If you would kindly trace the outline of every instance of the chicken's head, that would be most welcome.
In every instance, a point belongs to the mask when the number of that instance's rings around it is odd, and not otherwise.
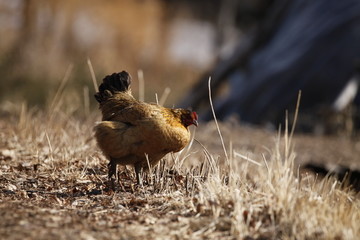
[[[182,124],[186,127],[193,125],[198,126],[198,116],[195,112],[188,110],[182,110],[181,119]]]

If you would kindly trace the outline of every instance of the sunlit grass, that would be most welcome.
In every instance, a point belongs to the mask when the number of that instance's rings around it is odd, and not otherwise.
[[[295,153],[292,145],[294,140],[285,132],[274,133],[274,141],[268,143],[263,155],[258,156],[242,150],[241,146],[234,144],[222,133],[223,145],[218,135],[208,135],[207,128],[213,126],[220,133],[228,127],[223,124],[203,124],[193,134],[191,144],[178,154],[170,154],[148,173],[144,177],[145,187],[136,186],[134,172],[123,168],[119,170],[119,180],[114,189],[110,189],[107,178],[107,161],[97,147],[93,137],[93,126],[100,118],[100,113],[86,111],[84,96],[71,99],[66,91],[59,91],[58,95],[47,110],[28,108],[26,104],[1,106],[9,114],[1,120],[1,126],[5,129],[1,135],[0,185],[1,211],[4,217],[0,227],[0,234],[8,239],[29,236],[33,238],[45,238],[49,232],[45,226],[52,222],[51,233],[58,238],[67,237],[63,229],[73,229],[72,239],[88,236],[98,239],[139,238],[150,238],[167,239],[172,238],[189,239],[200,238],[249,239],[356,239],[360,234],[360,201],[352,191],[343,188],[335,179],[327,178],[320,180],[311,175],[301,175],[294,159],[302,152]],[[215,150],[209,143],[215,139],[219,150]]]

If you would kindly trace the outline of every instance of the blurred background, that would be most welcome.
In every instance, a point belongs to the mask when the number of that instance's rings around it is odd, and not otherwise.
[[[128,70],[134,79],[133,91],[137,94],[137,71],[142,69],[146,83],[146,99],[154,101],[154,92],[160,93],[168,86],[172,91],[167,102],[170,106],[178,100],[184,89],[188,88],[204,70],[209,68],[218,56],[219,46],[217,38],[217,24],[219,17],[218,8],[224,4],[219,1],[214,1],[210,4],[205,1],[176,1],[154,0],[110,0],[106,1],[56,0],[51,1],[43,0],[0,0],[0,101],[26,101],[31,105],[44,105],[48,97],[57,89],[69,66],[73,65],[67,90],[81,93],[86,85],[92,94],[93,89],[90,72],[87,63],[87,58],[91,60],[98,82],[107,74],[124,70]]]
[[[170,88],[171,92],[166,101],[166,106],[192,107],[199,112],[203,120],[210,120],[207,81],[211,75],[216,113],[222,121],[235,115],[240,121],[256,124],[270,123],[276,125],[285,117],[285,109],[294,110],[299,89],[302,93],[303,129],[313,131],[316,124],[327,122],[336,113],[335,124],[352,131],[357,126],[358,84],[358,72],[360,60],[360,3],[356,0],[336,1],[330,0],[304,1],[300,0],[208,0],[109,0],[105,1],[91,0],[86,1],[76,0],[0,0],[0,100],[1,104],[25,102],[29,105],[42,108],[52,101],[59,88],[72,97],[67,98],[73,104],[78,101],[78,109],[87,104],[91,108],[96,108],[96,102],[92,97],[95,92],[87,60],[91,60],[98,84],[106,74],[126,70],[133,76],[133,94],[138,97],[138,71],[142,70],[145,81],[145,100],[155,102],[154,92],[161,96],[165,88]],[[64,79],[68,79],[63,87]]]

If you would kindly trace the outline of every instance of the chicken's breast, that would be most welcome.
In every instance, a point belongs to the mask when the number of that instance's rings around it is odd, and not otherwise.
[[[176,122],[178,119],[171,119],[171,111],[157,105],[138,103],[127,107],[113,113],[112,121],[102,121],[95,126],[95,136],[99,145],[104,154],[113,159],[118,159],[118,163],[125,165],[128,164],[134,164],[137,162],[146,161],[145,153],[151,164],[155,164],[168,153],[180,151],[183,147],[187,145],[190,139],[190,134],[186,127],[181,124]]]

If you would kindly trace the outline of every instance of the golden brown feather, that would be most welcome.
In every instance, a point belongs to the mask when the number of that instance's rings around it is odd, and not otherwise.
[[[155,165],[168,153],[173,152],[177,152],[184,148],[190,141],[190,134],[187,127],[193,124],[197,126],[197,117],[196,113],[189,110],[167,108],[154,104],[150,104],[136,100],[131,94],[130,83],[131,85],[131,77],[126,71],[119,73],[115,73],[104,78],[103,82],[99,87],[99,92],[94,95],[99,102],[103,117],[101,122],[95,126],[95,137],[100,148],[106,157],[110,160],[109,167],[109,179],[116,173],[116,164],[133,165],[135,169],[138,184],[141,184],[140,171],[147,168],[147,158],[151,165]]]

